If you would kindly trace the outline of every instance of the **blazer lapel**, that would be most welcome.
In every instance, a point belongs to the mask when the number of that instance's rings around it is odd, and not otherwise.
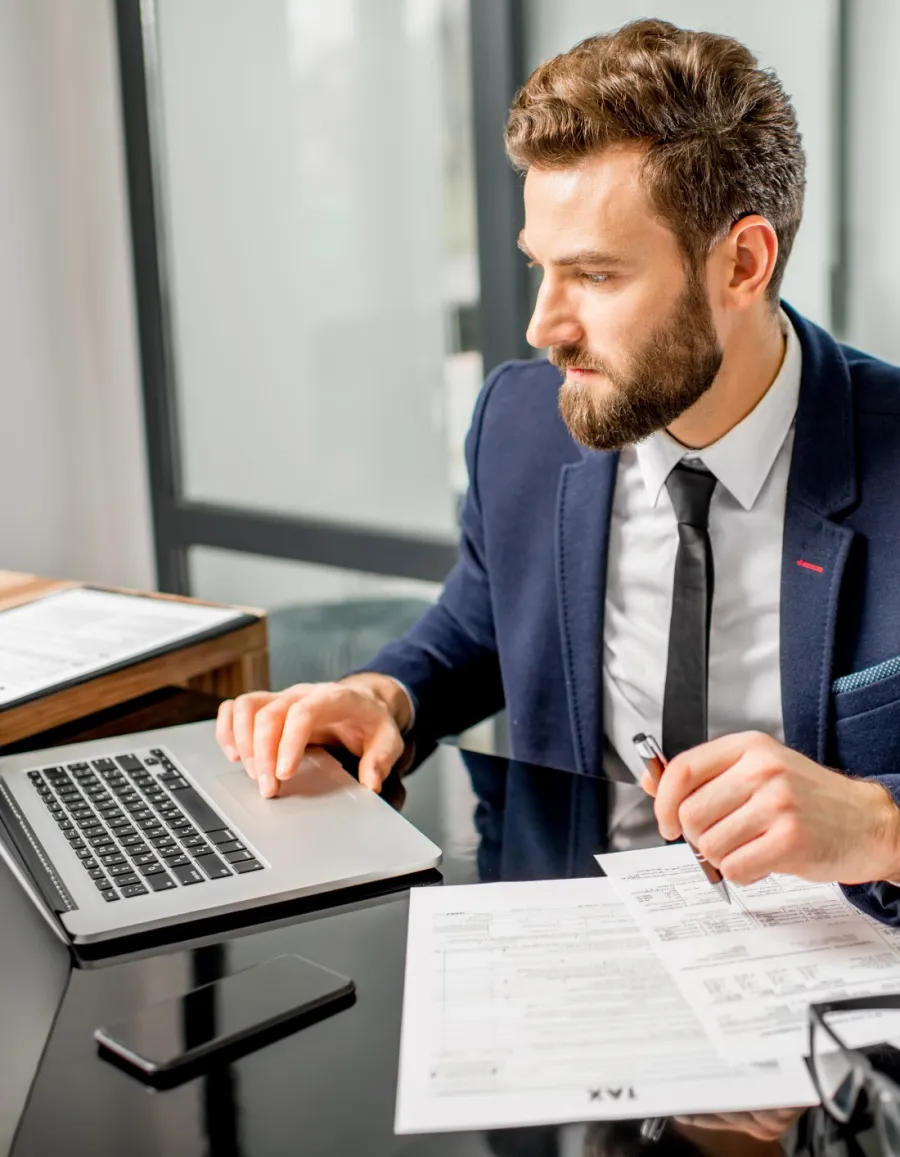
[[[559,616],[567,694],[577,767],[582,774],[599,775],[602,768],[603,741],[601,664],[608,538],[618,454],[586,451],[581,461],[564,466],[561,472],[558,496],[556,568],[559,599]]]
[[[782,567],[780,628],[782,703],[786,745],[821,763],[827,758],[830,691],[839,596],[843,574],[854,535],[852,530],[833,521],[833,517],[857,502],[852,388],[847,364],[840,348],[826,333],[785,307],[801,340],[803,368],[785,513]]]

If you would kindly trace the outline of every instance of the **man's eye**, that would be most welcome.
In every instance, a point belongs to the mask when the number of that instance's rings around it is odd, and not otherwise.
[[[609,279],[609,275],[602,273],[582,273],[582,277],[591,284],[601,284],[605,282]]]

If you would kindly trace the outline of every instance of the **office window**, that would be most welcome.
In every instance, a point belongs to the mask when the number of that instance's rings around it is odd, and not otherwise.
[[[459,0],[155,0],[158,182],[164,228],[183,487],[185,500],[454,539],[457,492],[463,487],[462,438],[482,374],[476,338],[478,290],[468,47],[468,5]]]

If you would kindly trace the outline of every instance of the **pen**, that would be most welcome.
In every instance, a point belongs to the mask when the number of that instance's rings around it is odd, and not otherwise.
[[[643,1139],[652,1142],[658,1141],[662,1135],[666,1122],[667,1118],[647,1118],[642,1121],[640,1129],[640,1134]]]
[[[668,763],[658,744],[652,736],[639,732],[633,737],[633,741],[644,763],[646,769],[653,779],[657,786]],[[687,842],[708,880],[724,899],[730,904],[731,898],[725,880],[717,868],[709,862],[693,845]]]

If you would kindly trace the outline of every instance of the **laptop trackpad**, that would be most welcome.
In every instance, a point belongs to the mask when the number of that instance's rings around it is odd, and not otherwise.
[[[264,820],[267,826],[282,822],[287,826],[296,824],[298,816],[346,805],[363,791],[334,758],[321,750],[314,750],[306,755],[292,778],[279,784],[279,795],[272,799],[265,799],[259,795],[258,783],[241,770],[228,771],[217,777],[216,784],[225,791],[243,813],[254,820]],[[344,801],[339,800],[342,795],[348,798]]]

